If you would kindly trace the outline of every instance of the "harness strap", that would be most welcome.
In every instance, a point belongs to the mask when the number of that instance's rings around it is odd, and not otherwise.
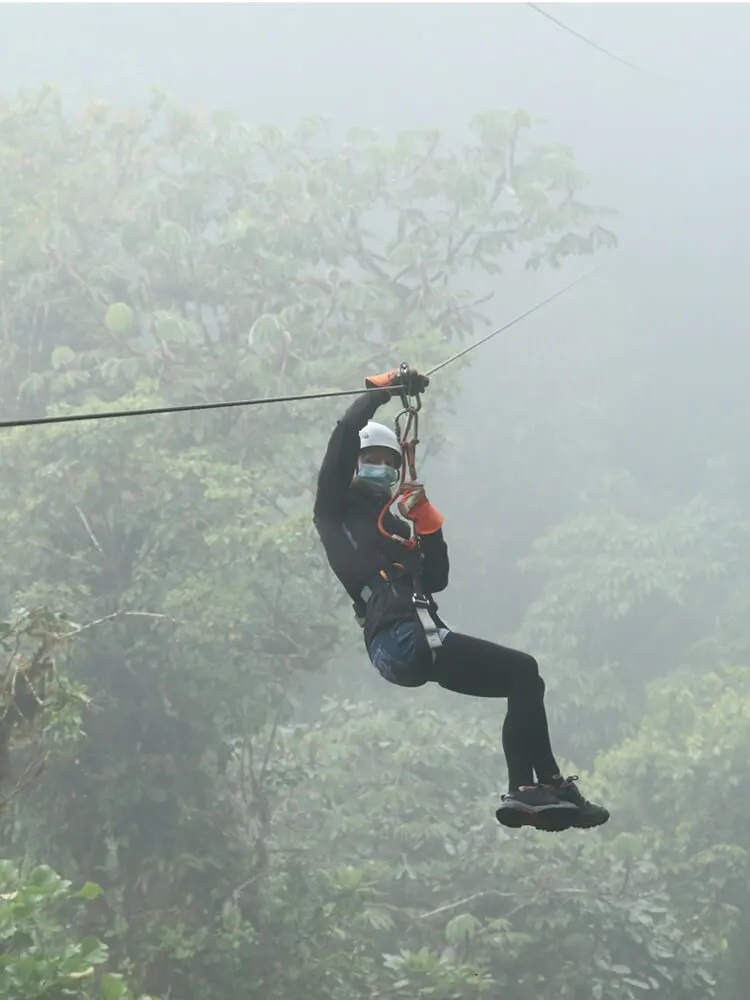
[[[421,592],[421,588],[416,588],[411,598],[419,622],[421,626],[434,662],[437,651],[444,645],[440,633],[441,628],[447,628],[445,623],[437,620],[433,617],[430,599]],[[360,592],[359,601],[353,602],[355,617],[359,625],[363,628],[365,623],[366,606],[374,592],[374,588],[381,578],[393,591],[393,586],[385,570],[381,570],[372,585],[365,585]]]
[[[430,597],[424,589],[419,565],[418,564],[413,573],[415,589],[411,599],[424,633],[434,661],[437,652],[443,644],[439,629],[444,623],[436,620],[432,612]]]
[[[424,633],[434,661],[437,651],[442,648],[443,644],[438,625],[430,612],[429,601],[423,597],[414,594],[412,599],[416,612]]]
[[[353,602],[355,617],[360,627],[364,627],[366,606],[374,592],[374,587],[369,585],[365,585],[360,592],[358,601]],[[378,576],[381,579],[393,590],[392,585],[385,570],[380,570]],[[377,581],[373,581],[373,585],[377,585]]]

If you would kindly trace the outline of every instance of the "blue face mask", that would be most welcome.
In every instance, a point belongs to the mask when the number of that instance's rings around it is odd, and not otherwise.
[[[400,479],[399,471],[388,465],[362,463],[358,469],[357,478],[362,484],[367,486],[375,492],[389,495],[392,489]]]

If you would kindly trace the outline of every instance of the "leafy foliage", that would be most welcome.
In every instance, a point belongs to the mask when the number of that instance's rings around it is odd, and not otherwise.
[[[727,463],[712,463],[706,470],[703,490],[680,506],[664,511],[655,510],[629,476],[611,477],[583,498],[580,512],[539,537],[521,567],[544,582],[536,600],[529,604],[518,640],[555,664],[551,684],[554,723],[576,733],[570,748],[590,759],[594,749],[610,746],[629,734],[648,706],[647,682],[690,664],[700,673],[708,662],[745,656],[750,652],[744,627],[750,535]]]
[[[87,707],[88,701],[81,686],[71,683],[67,675],[56,668],[56,655],[63,650],[77,628],[62,616],[41,607],[32,610],[18,609],[7,622],[0,623],[0,649],[6,657],[0,677],[0,783],[11,777],[10,751],[24,747],[30,747],[23,775],[15,781],[12,794],[16,794],[58,753],[79,735],[82,711]],[[0,808],[8,801],[0,798]]]
[[[476,117],[470,144],[450,149],[437,130],[410,131],[391,143],[358,128],[331,146],[322,120],[306,120],[290,135],[219,112],[192,111],[155,92],[147,108],[120,110],[96,101],[80,115],[67,113],[55,88],[0,101],[0,209],[4,230],[0,398],[4,416],[130,408],[292,393],[360,384],[363,376],[406,357],[426,368],[482,323],[483,284],[520,252],[532,268],[611,245],[614,237],[600,225],[602,212],[580,200],[585,180],[567,148],[536,145],[528,115],[499,112]],[[239,886],[267,885],[266,818],[261,797],[240,798],[227,792],[227,766],[239,754],[247,763],[250,784],[266,782],[263,756],[247,760],[260,734],[289,721],[300,681],[327,664],[345,621],[310,522],[311,487],[335,408],[300,403],[18,430],[0,438],[0,525],[9,572],[2,584],[7,603],[64,606],[79,620],[104,622],[76,642],[75,674],[95,708],[82,719],[87,739],[33,787],[13,817],[16,851],[103,886],[106,894],[86,919],[86,931],[109,943],[116,962],[140,988],[193,1000],[230,996],[238,983],[273,981],[269,957],[274,953],[289,986],[296,941],[281,955],[269,947],[275,923],[257,900],[235,927],[230,906]],[[434,401],[449,403],[455,392],[449,381],[430,389]],[[305,990],[316,958],[304,962]]]
[[[747,668],[718,667],[697,678],[693,669],[683,669],[649,686],[650,713],[633,737],[608,754],[605,766],[608,779],[622,790],[620,807],[624,824],[642,831],[642,837],[652,845],[673,888],[675,909],[683,926],[701,930],[721,959],[721,998],[741,997],[745,985],[739,980],[746,954],[748,859],[745,832],[747,825],[747,785],[745,761],[750,733],[750,673]]]
[[[303,970],[276,961],[293,941],[306,940],[305,987],[311,997],[503,997],[515,1000],[585,995],[634,999],[653,993],[674,998],[704,997],[713,982],[711,945],[698,923],[685,929],[674,909],[674,889],[659,857],[636,837],[621,833],[613,841],[570,832],[565,838],[540,840],[539,834],[510,834],[489,820],[488,806],[498,795],[499,721],[472,709],[448,713],[428,707],[375,710],[372,704],[329,703],[319,724],[277,731],[262,791],[268,824],[264,835],[269,864],[260,893],[266,937],[257,942],[264,994],[273,998],[286,996]],[[247,915],[250,901],[236,901],[237,922]]]
[[[120,974],[104,971],[108,958],[106,946],[94,937],[71,941],[67,923],[74,914],[75,902],[95,900],[101,891],[95,883],[87,883],[74,892],[70,883],[46,866],[37,867],[27,873],[22,872],[9,861],[0,861],[0,939],[3,945],[0,960],[0,990],[3,996],[17,1000],[112,1000],[135,1000]],[[154,1000],[144,995],[139,1000]]]
[[[694,492],[645,482],[608,446],[622,401],[587,370],[562,390],[560,374],[581,366],[576,344],[547,335],[492,385],[510,417],[532,408],[521,377],[557,394],[549,414],[504,421],[504,474],[535,506],[525,536],[511,518],[470,539],[476,570],[520,554],[524,577],[508,576],[509,605],[523,613],[517,639],[543,661],[556,744],[578,763],[594,764],[585,791],[613,807],[613,822],[602,831],[549,838],[504,832],[490,816],[502,781],[499,710],[421,690],[397,709],[336,698],[300,720],[295,702],[339,649],[349,603],[337,602],[310,523],[311,486],[335,408],[304,403],[15,431],[0,438],[0,523],[8,569],[0,587],[4,605],[29,607],[0,630],[9,659],[2,682],[2,716],[18,754],[48,769],[5,809],[10,860],[2,868],[0,989],[17,999],[130,1000],[127,985],[184,1000],[215,1000],[248,992],[268,1000],[503,999],[741,1000],[746,976],[747,881],[746,830],[748,540],[741,455],[711,461]],[[79,116],[66,113],[54,88],[0,102],[0,210],[3,226],[0,398],[6,415],[149,406],[350,386],[403,356],[429,367],[483,322],[484,285],[519,255],[530,269],[613,244],[599,210],[579,200],[584,181],[568,148],[535,145],[532,120],[521,112],[476,116],[469,145],[448,149],[438,130],[409,132],[390,143],[360,128],[332,146],[322,120],[305,121],[290,135],[219,113],[193,112],[155,93],[148,108],[119,111],[97,102]],[[74,914],[75,894],[41,859],[83,883],[88,904]],[[50,657],[75,637],[68,681]],[[546,485],[564,488],[564,500],[535,490],[544,463],[553,467]],[[436,379],[430,397],[450,406],[454,385]],[[85,627],[45,612],[63,606]]]

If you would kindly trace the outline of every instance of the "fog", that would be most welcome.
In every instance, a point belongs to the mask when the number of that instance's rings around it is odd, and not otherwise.
[[[613,209],[620,249],[605,271],[511,334],[529,339],[556,319],[567,321],[585,305],[591,338],[602,327],[617,325],[633,350],[649,357],[636,428],[637,460],[671,476],[685,442],[700,436],[706,406],[729,438],[745,431],[733,412],[744,392],[744,369],[731,361],[743,336],[750,202],[745,191],[750,139],[743,122],[750,81],[742,67],[750,15],[745,4],[566,4],[551,11],[576,30],[642,69],[636,72],[589,47],[524,4],[281,4],[277,5],[131,4],[8,4],[1,11],[0,57],[6,89],[57,81],[72,101],[102,98],[124,104],[142,102],[149,85],[164,86],[188,104],[232,108],[250,119],[290,127],[308,113],[329,115],[338,128],[369,124],[386,133],[437,124],[449,135],[461,136],[471,115],[490,107],[524,108],[545,121],[545,133],[574,147],[577,164],[590,176],[589,200]],[[544,273],[499,287],[488,314],[498,326],[555,286],[556,276]],[[503,346],[483,347],[482,364],[501,363]],[[461,409],[468,419],[489,419],[480,399],[476,409]]]
[[[522,109],[538,120],[530,135],[538,143],[565,143],[589,181],[581,196],[616,236],[618,246],[534,270],[524,268],[530,247],[503,256],[501,274],[462,274],[462,286],[488,298],[470,341],[502,325],[590,267],[596,272],[468,356],[468,363],[439,371],[424,396],[418,465],[430,498],[444,515],[451,584],[438,600],[447,620],[459,631],[524,648],[540,661],[555,747],[613,818],[601,830],[545,838],[538,830],[499,835],[486,799],[505,789],[500,749],[504,704],[385,684],[370,664],[334,577],[283,550],[273,571],[242,546],[267,543],[257,499],[278,489],[277,469],[304,488],[348,399],[228,412],[221,425],[200,414],[146,418],[138,430],[103,430],[94,438],[30,429],[0,448],[9,550],[3,600],[68,606],[88,621],[117,611],[124,596],[187,629],[174,642],[131,621],[87,646],[77,674],[74,648],[70,674],[94,690],[99,718],[77,760],[65,759],[13,813],[6,855],[19,863],[45,861],[75,881],[104,881],[117,900],[92,919],[91,934],[115,932],[110,967],[164,1000],[369,1000],[374,997],[629,1000],[654,992],[667,1000],[742,1000],[747,925],[748,266],[750,260],[748,4],[554,4],[540,6],[609,56],[525,4],[0,4],[0,66],[4,101],[49,82],[58,85],[70,116],[94,101],[141,106],[153,86],[167,89],[184,108],[230,109],[247,121],[293,130],[304,116],[328,116],[336,143],[352,125],[376,128],[388,140],[405,130],[439,127],[448,146],[471,142],[470,119],[493,109]],[[195,763],[195,776],[220,761],[205,786],[175,765],[172,798],[116,804],[102,790],[122,787],[167,752]],[[2,412],[27,404],[15,390],[37,361],[15,367],[37,320],[6,319]],[[102,829],[84,848],[77,831],[63,847],[48,830],[26,844],[24,831],[64,823],[76,794]],[[314,389],[347,380],[357,358],[374,356],[361,331],[351,330],[351,357],[309,364]],[[308,553],[309,496],[288,495],[289,548]],[[192,400],[201,364],[189,360],[165,383],[167,403]],[[165,902],[127,903],[121,889],[160,868]],[[219,361],[200,391],[236,393],[231,359]],[[44,329],[48,348],[76,343],[72,319]],[[252,644],[272,618],[277,665],[256,667],[267,647]],[[534,978],[533,950],[559,937],[560,954]],[[17,230],[14,204],[0,217],[0,258]],[[78,385],[56,389],[46,404],[83,405]],[[514,872],[549,867],[550,883],[513,884]],[[74,532],[55,506],[58,489],[79,509]],[[182,899],[212,900],[208,910],[174,921]],[[195,503],[174,484],[195,474],[206,487]],[[210,910],[222,914],[205,938],[184,943]],[[216,451],[192,464],[203,420]],[[281,442],[262,473],[258,440]],[[79,580],[73,563],[93,558],[102,564]],[[206,621],[184,623],[188,610],[206,606]],[[5,316],[25,316],[3,289]],[[727,779],[696,806],[701,787]],[[464,912],[478,923],[443,926]],[[685,889],[692,870],[707,887]],[[246,794],[244,768],[258,768]]]

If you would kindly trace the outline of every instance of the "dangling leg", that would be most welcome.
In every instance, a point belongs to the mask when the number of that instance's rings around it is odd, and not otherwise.
[[[552,751],[544,702],[545,687],[534,658],[525,653],[457,633],[447,635],[434,663],[420,626],[410,621],[395,624],[377,635],[370,644],[369,654],[373,663],[385,679],[400,686],[419,687],[432,679],[448,690],[472,696],[508,698],[508,708],[502,730],[503,747],[508,770],[510,790],[497,814],[498,821],[509,826],[534,825],[543,830],[561,830],[569,826],[588,827],[601,824],[609,818],[607,810],[586,801],[574,785],[575,778],[563,779]]]
[[[476,697],[508,698],[508,709],[503,727],[503,743],[508,765],[511,788],[533,783],[533,770],[541,782],[548,782],[560,771],[551,748],[544,699],[545,685],[539,674],[537,661],[528,654],[493,643],[458,633],[449,633],[435,659],[435,681],[448,690]]]
[[[551,749],[544,702],[544,684],[539,675],[536,661],[528,654],[457,633],[449,633],[433,664],[421,627],[415,622],[401,622],[384,629],[373,638],[368,652],[373,663],[385,679],[401,686],[420,686],[432,679],[448,690],[472,696],[508,698],[508,708],[502,730],[503,748],[507,764],[511,791],[534,785],[534,770],[539,781],[550,782],[559,770]]]
[[[590,828],[607,823],[610,814],[607,809],[591,802],[584,797],[576,786],[577,776],[565,778],[560,774],[559,768],[551,749],[546,713],[543,702],[545,689],[544,680],[539,676],[540,694],[538,702],[541,706],[542,712],[535,727],[536,736],[531,751],[534,769],[539,783],[552,790],[556,797],[575,806],[578,811],[572,821],[571,825],[578,828]],[[531,715],[531,711],[527,711],[527,718]]]
[[[545,685],[543,679],[539,676],[537,663],[531,656],[511,650],[506,651],[522,657],[526,660],[523,673],[515,685],[516,689],[508,698],[508,711],[506,717],[506,726],[509,719],[513,720],[513,738],[516,743],[524,745],[526,757],[539,783],[549,784],[560,771],[551,747],[548,723],[544,701]],[[518,785],[511,780],[511,790]]]
[[[580,795],[570,783],[563,784],[551,746],[544,701],[545,684],[539,675],[537,661],[528,654],[459,633],[449,633],[435,659],[434,679],[445,689],[472,696],[508,698],[508,709],[503,726],[503,748],[507,763],[510,789],[496,815],[499,821],[509,826],[533,825],[544,830],[559,831],[580,823],[580,805],[568,790]]]

